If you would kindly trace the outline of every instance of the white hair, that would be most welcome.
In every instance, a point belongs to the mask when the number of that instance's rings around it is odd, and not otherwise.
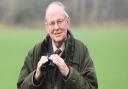
[[[63,9],[64,13],[64,14],[68,19],[69,17],[69,16],[65,9],[65,5],[64,7],[63,3],[57,1],[53,1],[55,2],[50,3],[47,8],[46,11],[47,14],[48,9],[52,6],[55,5],[59,6]],[[45,15],[45,21],[46,19],[46,14]]]

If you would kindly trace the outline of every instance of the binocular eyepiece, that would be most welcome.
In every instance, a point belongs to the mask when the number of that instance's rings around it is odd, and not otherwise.
[[[54,65],[53,63],[49,58],[51,54],[48,54],[48,62],[47,62],[43,65],[41,67],[41,71],[54,68],[55,67],[55,63]],[[58,49],[52,54],[58,54],[59,55],[62,51],[59,49]]]
[[[47,62],[41,66],[41,71],[48,70],[46,69],[51,69],[55,67],[55,63],[54,65],[53,62],[49,59],[49,55],[48,57],[48,62]]]

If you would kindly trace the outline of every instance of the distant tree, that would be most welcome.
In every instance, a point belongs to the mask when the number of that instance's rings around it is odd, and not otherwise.
[[[128,0],[57,0],[55,1],[59,1],[63,2],[66,7],[66,9],[70,16],[72,21],[71,24],[77,25],[88,22],[92,22],[97,21],[95,22],[102,21],[109,21],[113,20],[114,21],[119,20],[123,21],[127,20],[128,22]],[[45,10],[48,4],[54,1],[55,0],[0,0],[0,22],[2,22],[2,21],[7,23],[18,24],[28,24],[37,23],[43,21],[45,14]]]
[[[113,6],[111,10],[111,15],[110,16],[112,20],[128,20],[128,0],[113,0],[112,5]]]

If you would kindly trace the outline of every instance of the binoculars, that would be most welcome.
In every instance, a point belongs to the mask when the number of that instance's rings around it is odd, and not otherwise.
[[[48,54],[48,62],[47,62],[43,65],[41,67],[41,71],[54,68],[55,67],[55,63],[54,65],[53,63],[49,58],[51,54]],[[53,54],[58,54],[58,56],[61,52],[61,50],[60,49],[56,50]]]
[[[48,56],[48,61],[49,62],[47,62],[41,66],[41,71],[48,70],[46,69],[51,69],[55,67],[55,63],[54,65],[53,63],[49,58],[51,56]]]

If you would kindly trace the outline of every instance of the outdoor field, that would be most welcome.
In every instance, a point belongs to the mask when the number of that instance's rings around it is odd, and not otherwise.
[[[80,40],[86,44],[89,50],[91,56],[95,65],[96,69],[97,76],[99,84],[99,89],[128,89],[128,26],[117,26],[119,27],[113,26],[108,26],[110,27],[105,26],[99,27],[101,26],[96,26],[92,27],[85,27],[81,28],[77,27],[76,28],[74,27],[71,29],[74,35],[74,37]],[[19,73],[24,61],[25,56],[26,56],[29,49],[33,47],[36,43],[40,42],[46,36],[46,32],[42,29],[36,29],[30,30],[33,28],[20,28],[12,27],[0,26],[0,89],[17,89],[16,86],[17,81]]]

